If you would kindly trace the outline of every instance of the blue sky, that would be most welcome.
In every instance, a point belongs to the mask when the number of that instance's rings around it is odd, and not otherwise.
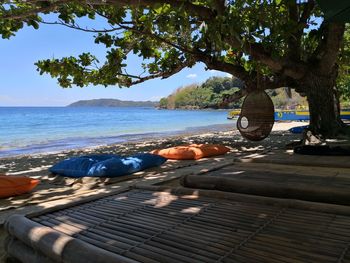
[[[103,57],[105,50],[102,45],[94,44],[93,34],[79,31],[55,25],[41,25],[40,29],[36,30],[27,27],[18,32],[15,37],[8,40],[0,39],[0,106],[64,106],[75,101],[85,99],[108,98],[114,98],[124,100],[158,100],[162,97],[166,96],[179,87],[193,83],[200,83],[204,81],[209,77],[219,75],[224,76],[227,74],[216,71],[205,71],[204,64],[197,64],[194,68],[186,69],[167,79],[163,80],[153,80],[128,88],[93,86],[82,88],[76,87],[69,89],[64,89],[59,86],[56,79],[52,79],[49,75],[39,75],[34,64],[38,59],[45,59],[53,57],[58,58],[65,56],[75,55],[89,51],[95,54],[99,57]],[[128,62],[130,68],[138,67],[139,62],[134,58],[130,58]]]

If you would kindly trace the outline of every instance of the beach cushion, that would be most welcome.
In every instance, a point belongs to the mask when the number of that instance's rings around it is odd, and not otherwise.
[[[147,153],[143,154],[138,154],[128,157],[123,157],[116,155],[95,155],[75,157],[62,161],[53,166],[49,169],[51,173],[63,176],[76,178],[85,177],[116,177],[129,174],[149,168],[161,165],[167,160],[163,157]]]
[[[0,198],[5,198],[23,194],[29,192],[35,187],[36,187],[39,182],[39,180],[34,179],[26,177],[0,175]]]
[[[51,167],[49,170],[51,173],[69,177],[77,178],[87,176],[87,172],[90,170],[93,165],[113,158],[120,158],[120,155],[102,154],[100,155],[89,155],[69,158],[58,163]]]
[[[308,125],[304,125],[306,126],[299,126],[290,128],[289,131],[294,134],[299,134],[303,133],[304,129],[308,128]]]
[[[225,146],[216,144],[192,144],[188,145],[185,145],[162,149],[152,151],[151,153],[159,155],[169,159],[184,160],[196,160],[201,158],[213,156],[220,155],[227,153],[230,149]]]

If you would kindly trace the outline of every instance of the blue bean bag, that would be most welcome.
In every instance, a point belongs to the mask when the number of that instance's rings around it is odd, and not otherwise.
[[[116,155],[90,155],[70,158],[62,161],[56,164],[49,169],[51,173],[63,176],[75,178],[86,177],[117,177],[137,172],[149,168],[159,166],[164,163],[167,159],[163,157],[153,154],[146,153],[142,154],[138,154],[128,157],[123,157]]]
[[[304,125],[306,126],[302,126],[294,127],[289,129],[290,132],[295,134],[299,134],[303,133],[304,129],[308,128],[308,125]]]

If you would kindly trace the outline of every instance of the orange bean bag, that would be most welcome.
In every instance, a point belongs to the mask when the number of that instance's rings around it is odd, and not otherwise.
[[[26,177],[0,175],[0,198],[4,198],[23,194],[28,192],[32,190],[33,188],[37,186],[40,181],[38,180]]]
[[[231,150],[225,146],[216,144],[189,144],[191,145],[186,145],[173,147],[164,149],[155,150],[150,153],[157,154],[169,159],[184,160],[196,160],[201,158],[219,155],[221,155],[226,153]]]

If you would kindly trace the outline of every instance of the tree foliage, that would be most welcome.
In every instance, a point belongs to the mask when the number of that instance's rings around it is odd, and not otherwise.
[[[344,40],[343,45],[341,49],[341,54],[339,58],[339,76],[337,80],[337,85],[339,89],[339,91],[342,97],[344,105],[345,104],[350,104],[350,27],[348,24],[344,35]]]
[[[334,87],[338,71],[337,63],[348,63],[346,59],[338,59],[346,24],[323,20],[323,15],[314,0],[149,0],[88,0],[84,1],[64,0],[29,0],[25,1],[11,0],[2,0],[0,8],[0,33],[3,38],[10,38],[25,25],[37,28],[43,23],[67,26],[74,29],[95,33],[94,42],[106,47],[106,58],[100,61],[92,53],[83,53],[76,57],[57,58],[38,61],[36,65],[41,74],[47,73],[56,78],[61,86],[68,87],[75,85],[82,87],[91,84],[130,86],[153,78],[166,78],[198,62],[204,63],[207,68],[228,72],[244,81],[245,88],[230,96],[230,100],[238,99],[251,90],[256,89],[272,89],[282,87],[294,88],[298,92],[306,95],[310,106],[311,120],[311,129],[326,134],[343,127],[339,117],[338,92]],[[128,57],[133,54],[140,57],[143,62],[138,73],[129,74],[126,69]],[[93,20],[97,19],[105,21],[105,25],[100,28],[86,27],[79,25],[82,17]],[[341,74],[343,78],[337,83],[345,95],[347,81],[346,74]],[[347,64],[339,69],[347,73]]]
[[[218,0],[184,1],[178,0],[170,1],[166,0],[94,1],[74,1],[60,0],[50,1],[30,0],[28,1],[3,1],[0,10],[0,33],[3,38],[9,38],[26,25],[38,28],[41,23],[59,24],[80,30],[95,32],[94,42],[106,46],[106,59],[100,63],[93,54],[83,53],[77,57],[56,58],[39,61],[37,64],[40,74],[47,73],[56,78],[62,87],[81,86],[93,84],[130,86],[157,77],[165,78],[200,61],[206,64],[208,68],[229,72],[243,80],[248,84],[257,85],[258,74],[270,76],[260,81],[271,87],[292,86],[294,79],[301,79],[307,70],[307,63],[320,61],[319,51],[326,43],[321,38],[332,28],[336,38],[336,31],[341,31],[341,26],[334,24],[324,24],[320,28],[312,29],[317,23],[317,19],[321,14],[314,1],[274,0],[240,0],[232,1]],[[143,58],[143,73],[132,75],[128,74],[125,70],[127,56],[132,53]],[[85,28],[78,26],[82,17],[105,20],[105,26],[101,28]],[[42,14],[54,13],[57,18],[54,22]],[[323,56],[328,56],[327,52],[335,52],[329,49]]]

